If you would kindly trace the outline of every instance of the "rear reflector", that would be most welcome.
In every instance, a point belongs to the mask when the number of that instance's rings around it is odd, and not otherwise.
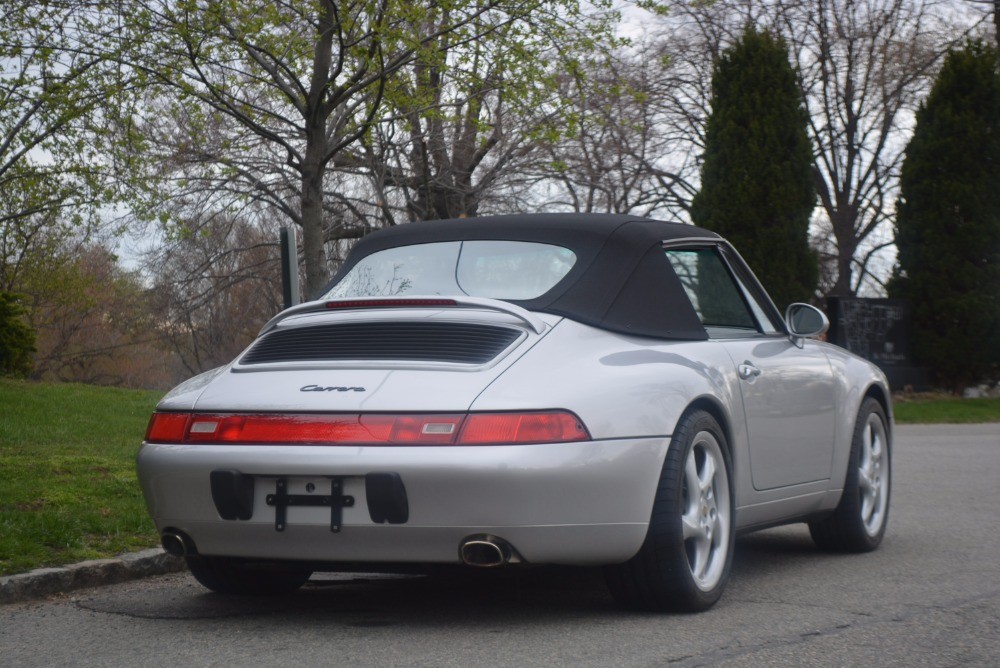
[[[221,444],[378,445],[490,445],[569,442],[590,440],[589,434],[576,415],[563,411],[540,412],[449,414],[214,414],[154,413],[147,428],[146,441],[153,443]]]

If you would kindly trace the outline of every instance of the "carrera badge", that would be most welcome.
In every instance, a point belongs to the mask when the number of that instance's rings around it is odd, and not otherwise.
[[[300,387],[300,392],[365,392],[367,388],[361,387],[337,386],[321,386],[312,384]]]

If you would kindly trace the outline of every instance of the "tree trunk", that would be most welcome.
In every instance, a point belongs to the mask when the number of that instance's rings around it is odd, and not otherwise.
[[[327,265],[323,219],[323,203],[324,199],[323,180],[325,168],[322,158],[326,151],[326,140],[322,125],[318,128],[312,127],[308,135],[306,155],[301,170],[301,224],[303,231],[303,249],[306,278],[303,299],[315,299],[329,280],[329,270]]]
[[[995,37],[998,47],[1000,47],[1000,0],[994,0],[994,4],[993,19],[995,30]]]
[[[312,67],[309,89],[302,112],[305,123],[306,144],[305,153],[300,167],[301,181],[301,225],[303,229],[303,250],[306,276],[303,300],[316,299],[330,277],[326,258],[324,220],[324,193],[323,184],[327,161],[328,141],[326,131],[326,123],[332,110],[326,106],[327,88],[334,83],[329,80],[333,53],[334,15],[333,2],[326,1],[319,3],[318,28],[318,39],[314,48]]]
[[[852,287],[853,271],[852,263],[857,247],[857,240],[854,233],[854,222],[848,211],[838,210],[831,213],[831,223],[838,250],[837,255],[837,278],[835,284],[827,293],[826,297],[854,297],[854,291]]]

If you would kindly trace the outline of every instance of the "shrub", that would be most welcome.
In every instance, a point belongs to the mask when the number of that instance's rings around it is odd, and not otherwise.
[[[33,355],[35,351],[35,336],[33,330],[21,320],[24,313],[19,296],[8,292],[0,292],[0,375],[20,377],[26,377],[31,373],[33,366]]]

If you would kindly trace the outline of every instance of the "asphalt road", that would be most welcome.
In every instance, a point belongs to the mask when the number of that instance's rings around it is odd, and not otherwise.
[[[997,666],[1000,661],[1000,425],[898,427],[895,454],[895,484],[889,532],[881,550],[867,555],[828,555],[815,551],[804,525],[766,531],[738,540],[733,578],[721,602],[709,612],[696,615],[647,615],[619,611],[605,591],[600,572],[570,569],[428,577],[340,576],[313,581],[294,595],[269,600],[224,597],[207,593],[184,573],[77,592],[47,601],[0,606],[0,666],[257,666],[701,666]]]

